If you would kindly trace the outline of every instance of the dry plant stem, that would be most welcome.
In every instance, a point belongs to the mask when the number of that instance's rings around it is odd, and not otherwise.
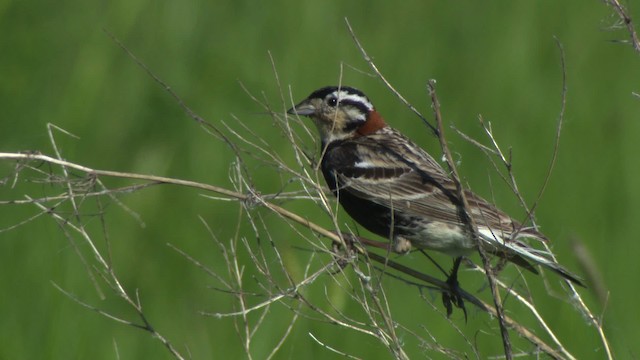
[[[144,71],[171,96],[190,118],[197,122],[206,132],[221,140],[237,155],[237,159],[242,165],[246,174],[250,174],[244,166],[242,158],[240,155],[240,150],[237,145],[233,142],[219,129],[217,127],[200,116],[188,106],[185,102],[171,87],[158,76],[144,63],[134,54],[115,36],[105,29],[103,29],[104,33],[117,45]]]
[[[0,159],[19,160],[25,161],[38,160],[85,172],[91,176],[102,176],[144,180],[159,184],[170,184],[190,187],[203,190],[210,191],[243,201],[257,201],[261,204],[279,214],[306,226],[318,233],[329,238],[335,239],[335,234],[328,230],[308,221],[302,217],[279,206],[265,201],[256,194],[251,193],[243,194],[217,186],[186,180],[148,175],[94,169],[81,165],[54,158],[46,155],[34,153],[0,153]],[[105,266],[107,262],[102,261]],[[341,241],[340,245],[345,245]]]
[[[42,210],[48,212],[59,224],[65,234],[72,244],[74,244],[71,236],[67,230],[68,227],[78,233],[89,245],[96,259],[102,267],[104,272],[98,272],[118,295],[133,307],[142,321],[143,325],[136,324],[123,320],[130,325],[144,330],[152,334],[152,336],[160,340],[175,358],[180,359],[185,359],[173,346],[170,342],[154,329],[147,319],[143,311],[142,306],[136,293],[136,300],[134,301],[124,289],[109,262],[105,260],[86,231],[83,225],[76,226],[40,203],[33,203]],[[71,203],[74,210],[74,215],[79,224],[83,223],[80,218],[80,213],[78,205],[76,203],[76,195],[70,181],[66,181],[68,198]],[[69,135],[73,135],[58,127],[52,124],[48,124],[48,133],[53,148],[56,154],[58,161],[63,161],[60,153],[57,147],[53,134],[53,130],[57,130]],[[65,291],[62,292],[78,303],[99,313],[111,319],[118,320],[118,318],[96,308],[92,307]],[[101,292],[90,268],[83,256],[78,252],[80,258],[88,269],[88,273],[97,289],[101,297],[104,297]],[[62,169],[65,179],[71,179],[66,167],[62,166]],[[90,175],[91,183],[93,184],[98,182],[97,177],[92,174]],[[55,287],[62,290],[60,287],[54,284]]]
[[[441,140],[442,124],[437,128],[430,124],[415,107],[410,104],[389,82],[379,70],[371,58],[367,53],[355,34],[347,18],[344,19],[349,32],[362,55],[364,59],[369,65],[374,72],[397,97],[426,124]],[[496,307],[496,311],[495,315],[499,318],[505,353],[508,359],[511,356],[510,343],[508,336],[508,332],[505,326],[505,316],[502,311],[501,300],[491,271],[486,271]],[[490,270],[490,266],[487,255],[481,249],[479,250],[483,263],[488,270]],[[563,357],[550,347],[543,350],[555,358]],[[459,186],[459,192],[462,196],[460,197],[466,202],[463,191],[460,191],[461,187],[458,179],[456,175],[457,180],[456,185]],[[448,158],[449,166],[454,165],[450,153],[447,148]],[[473,224],[469,224],[473,235],[476,229]],[[524,327],[518,331],[521,335],[523,330],[529,332]],[[446,141],[442,150],[446,149]],[[451,170],[455,170],[454,166]],[[472,221],[471,217],[467,217]]]
[[[556,133],[554,141],[554,145],[552,155],[544,181],[533,204],[528,209],[528,216],[533,225],[537,227],[534,220],[534,213],[549,183],[558,158],[559,148],[566,107],[567,81],[565,54],[563,46],[558,38],[554,37],[555,41],[560,53],[560,56],[562,75],[561,106],[556,128]],[[513,181],[515,184],[515,177]]]
[[[596,328],[601,341],[607,355],[607,359],[613,359],[613,354],[606,335],[602,326],[602,321],[595,316],[593,314],[586,305],[572,283],[565,280],[565,284],[569,287],[573,302],[585,316]],[[498,153],[508,173],[509,179],[504,178],[520,201],[523,207],[527,208],[521,193],[517,189],[517,185],[510,164],[503,154],[494,137],[490,127],[484,126],[483,122],[483,126],[494,147],[493,153]],[[555,259],[546,242],[544,245],[548,253]],[[499,172],[498,165],[490,158],[493,165]],[[568,354],[565,349],[561,346],[561,352]],[[549,331],[549,333],[555,340],[555,335]],[[567,355],[568,358],[574,358],[568,355]]]
[[[378,339],[388,347],[388,336],[380,331],[380,327],[372,330],[361,327],[357,324],[353,325],[353,320],[349,319],[345,321],[326,312],[307,300],[299,290],[316,280],[321,274],[327,274],[332,264],[325,265],[318,271],[308,276],[309,263],[305,273],[305,279],[296,284],[292,284],[293,286],[288,289],[278,289],[278,292],[271,295],[272,297],[267,302],[260,304],[260,307],[267,308],[272,304],[279,301],[284,297],[297,300],[302,305],[309,307],[313,311],[319,314],[323,317],[330,323],[372,336]],[[213,314],[204,314],[218,317],[239,316],[244,315],[237,313],[217,313]],[[253,307],[246,310],[246,314],[259,309],[258,307]],[[292,308],[291,311],[297,311]],[[286,294],[285,297],[281,295]]]
[[[438,129],[433,125],[410,103],[398,92],[382,74],[377,67],[360,42],[352,28],[347,18],[345,18],[345,22],[349,32],[354,41],[356,45],[360,51],[364,59],[372,69],[375,73],[383,82],[401,101],[404,104],[417,116],[425,123],[436,136],[438,135]]]
[[[360,360],[361,358],[356,357],[338,350],[324,343],[311,333],[307,334],[316,342],[321,346],[332,352],[347,358]]]
[[[487,147],[474,140],[458,131],[464,138],[477,146],[486,154],[492,154],[498,156],[508,174],[508,179],[501,173],[498,166],[491,156],[488,157],[493,166],[503,179],[510,187],[520,202],[522,207],[527,210],[527,218],[536,226],[533,216],[533,210],[537,205],[546,187],[549,180],[556,161],[559,148],[560,134],[564,120],[564,116],[566,105],[567,83],[565,58],[563,46],[556,37],[555,40],[560,51],[561,59],[562,79],[561,108],[558,120],[553,153],[552,157],[543,186],[541,188],[533,206],[529,209],[522,195],[519,191],[515,177],[512,171],[512,165],[510,159],[505,156],[494,136],[490,123],[485,123],[481,115],[479,120],[487,136],[491,141],[493,149]],[[602,320],[593,315],[593,314],[584,302],[572,283],[565,280],[565,284],[569,287],[573,302],[576,306],[594,326],[597,330],[606,353],[607,359],[613,359],[613,355],[607,338],[602,325]],[[561,351],[571,358],[572,357],[557,340],[554,334],[546,327],[549,334],[560,347]],[[542,244],[555,262],[555,258],[549,248],[548,243]]]
[[[390,348],[396,359],[409,359],[402,346],[402,343],[397,336],[395,330],[396,327],[393,320],[390,315],[390,310],[388,306],[384,306],[378,294],[381,294],[384,298],[384,292],[381,286],[380,289],[372,289],[368,291],[372,297],[373,301],[377,311],[383,319],[385,326],[388,330],[388,335],[390,343]],[[384,303],[388,305],[385,298]]]
[[[564,349],[560,343],[556,341],[557,345],[561,348],[559,351],[550,346],[529,330],[505,314],[503,314],[503,318],[507,326],[515,331],[520,336],[526,339],[539,348],[542,352],[555,359],[574,359],[574,357]],[[445,282],[420,272],[375,253],[367,252],[365,256],[372,260],[410,276],[418,280],[435,285],[441,289],[447,289],[448,285]],[[464,300],[473,304],[479,308],[495,317],[499,317],[495,308],[470,294],[462,289],[460,289],[460,294]],[[519,299],[525,300],[524,297],[516,293],[513,289],[498,281],[496,282],[507,291],[515,296]],[[537,312],[533,312],[554,340],[558,340],[556,338]],[[532,306],[528,301],[522,301],[530,309]]]
[[[565,53],[562,44],[558,39],[554,37],[560,53],[562,76],[561,108],[559,116],[554,144],[553,156],[549,165],[548,172],[543,185],[539,192],[538,196],[529,211],[529,216],[534,226],[536,226],[532,214],[540,199],[547,185],[556,162],[559,148],[560,136],[563,123],[566,106],[567,84]],[[613,355],[610,348],[608,341],[603,329],[601,319],[597,319],[591,312],[584,302],[572,283],[565,280],[565,282],[569,287],[575,300],[579,307],[596,328],[603,344],[608,359],[613,359]],[[617,0],[609,0],[623,19],[627,25],[632,38],[634,49],[640,52],[640,45],[634,28],[631,22],[631,18],[626,15],[625,9],[621,6]],[[555,259],[547,244],[544,245],[547,251]],[[515,179],[511,173],[512,181],[515,185]]]
[[[271,352],[267,357],[266,359],[269,360],[273,358],[276,354],[282,347],[289,336],[292,332],[295,325],[299,317],[299,312],[294,310],[294,314],[285,332],[279,341],[274,347]]]
[[[568,285],[577,304],[579,304],[579,308],[586,314],[588,318],[597,329],[606,353],[609,360],[613,359],[613,355],[607,338],[604,332],[602,320],[595,317],[582,299],[581,295],[576,290],[574,285],[570,281],[565,281]],[[550,172],[553,167],[557,156],[557,152],[561,127],[563,122],[565,109],[567,88],[566,73],[566,68],[564,50],[561,43],[556,39],[557,44],[561,53],[562,77],[563,81],[562,98],[562,108],[559,116],[557,136],[556,137],[556,145],[554,151],[554,157],[550,166]],[[636,51],[640,52],[640,44],[637,35],[633,26],[631,23],[631,18],[626,16],[625,9],[619,4],[617,0],[609,0],[615,4],[614,7],[624,15],[625,22],[627,25],[632,36],[634,48]],[[548,251],[549,250],[548,245],[544,244]]]
[[[506,178],[501,172],[498,165],[490,156],[488,158],[496,170],[501,176],[503,180],[507,183],[518,198],[522,206],[526,208],[526,204],[521,194],[518,190],[514,175],[511,170],[511,165],[508,159],[504,157],[503,153],[494,137],[490,124],[485,123],[480,116],[479,118],[481,123],[494,148],[490,149],[458,131],[461,136],[473,144],[478,144],[478,147],[487,154],[497,155],[506,169],[508,174]],[[602,321],[592,314],[571,282],[564,281],[570,289],[573,302],[574,302],[578,308],[595,327],[600,337],[608,359],[613,359],[613,355],[607,338],[602,327]],[[557,340],[557,338],[547,326],[543,325],[543,327],[559,346],[562,353],[568,358],[572,359],[573,357]],[[540,315],[525,303],[526,306],[531,309],[537,319]],[[549,248],[544,244],[548,253],[552,254]],[[559,126],[563,123],[560,119]],[[504,288],[508,291],[510,289]]]
[[[112,269],[104,260],[94,245],[92,240],[83,228],[71,224],[68,220],[53,212],[48,213],[59,223],[61,227],[68,227],[81,235],[91,247],[92,251],[110,277],[104,279],[110,284],[117,294],[134,308],[143,324],[137,324],[117,317],[81,301],[79,298],[64,290],[54,283],[55,287],[77,303],[102,315],[112,320],[144,330],[152,334],[152,336],[160,340],[175,358],[183,360],[184,358],[173,346],[170,342],[154,329],[144,314],[141,303],[137,297],[134,301],[124,289]],[[49,210],[44,205],[37,203],[33,203],[38,207],[45,211]],[[68,237],[71,235],[65,232]]]
[[[0,159],[24,161],[42,161],[81,171],[94,176],[101,176],[134,179],[148,181],[153,184],[171,184],[190,187],[213,192],[241,201],[257,200],[262,205],[281,216],[310,229],[315,232],[330,239],[337,244],[342,244],[343,237],[283,208],[265,201],[254,194],[245,194],[220,187],[191,181],[131,173],[98,170],[41,154],[31,153],[0,153]],[[263,308],[286,297],[294,296],[302,301],[313,310],[318,311],[333,322],[354,330],[379,338],[378,334],[355,327],[334,317],[319,309],[299,295],[295,295],[297,289],[314,280],[320,275],[327,272],[333,265],[329,264],[316,272],[306,277],[304,281],[298,283],[296,288],[291,289],[287,292],[282,292],[263,302],[238,312],[230,313],[203,313],[203,314],[217,317],[240,316]],[[444,282],[395,262],[386,257],[365,250],[361,248],[356,248],[364,256],[387,267],[395,269],[417,279],[434,285],[442,289],[448,288]],[[542,351],[553,358],[561,359],[563,356],[527,329],[509,317],[504,317],[507,324],[522,337],[526,339]],[[475,305],[482,310],[496,316],[497,314],[492,306],[484,303],[467,292],[461,291],[463,299]],[[118,294],[125,295],[130,303],[135,304],[126,294],[116,278],[116,287]],[[49,209],[35,201],[31,201],[48,213]],[[74,226],[68,222],[66,226]],[[103,266],[108,266],[105,261]],[[227,260],[230,264],[232,259]],[[222,255],[226,254],[224,249]],[[95,256],[100,256],[98,252]],[[230,258],[229,254],[225,257]]]
[[[220,280],[226,289],[216,289],[234,295],[238,300],[240,307],[239,315],[233,317],[235,327],[243,346],[247,358],[252,358],[251,349],[253,340],[269,315],[271,305],[280,301],[278,300],[265,304],[260,308],[254,309],[259,312],[257,320],[249,320],[249,313],[248,296],[257,296],[244,291],[244,274],[245,266],[238,262],[240,252],[245,248],[256,270],[267,280],[267,284],[259,284],[264,292],[273,298],[275,294],[287,294],[287,298],[295,298],[297,291],[292,292],[282,288],[275,282],[272,269],[273,264],[272,259],[266,257],[262,247],[258,247],[257,253],[253,250],[248,239],[241,231],[239,224],[246,218],[254,231],[256,237],[261,243],[261,235],[259,228],[266,228],[266,224],[263,220],[261,214],[247,211],[249,201],[240,202],[238,218],[235,234],[226,246],[217,239],[206,222],[201,218],[211,237],[220,248],[224,260],[227,266],[230,281]],[[272,358],[281,348],[287,338],[291,333],[294,325],[299,317],[299,310],[291,309],[294,313],[285,332],[266,358]],[[284,271],[291,289],[297,286],[286,271],[281,257],[268,232],[266,236],[278,260],[280,268]],[[242,192],[246,185],[242,178],[237,177],[241,167],[236,164],[231,179],[236,192]],[[300,286],[306,286],[318,277],[313,275],[308,281],[304,280],[300,282]],[[214,274],[214,278],[221,279],[216,273],[204,267],[207,273]],[[187,256],[197,267],[203,267],[200,263]],[[308,279],[309,267],[304,271],[304,277]],[[303,304],[299,303],[298,309]]]
[[[575,357],[570,353],[565,348],[560,342],[553,332],[549,327],[536,308],[533,303],[523,296],[514,290],[512,286],[507,285],[498,279],[496,279],[499,286],[503,288],[507,292],[508,296],[513,296],[516,298],[529,309],[534,316],[545,331],[551,337],[553,342],[557,345],[559,349],[558,352],[568,359],[575,359]]]
[[[117,317],[111,314],[93,306],[83,301],[73,294],[68,292],[55,283],[52,283],[55,288],[80,305],[101,315],[116,322],[144,330],[152,334],[152,336],[161,341],[173,356],[177,359],[184,360],[185,358],[173,346],[170,342],[159,333],[155,331],[142,312],[142,308],[139,304],[135,304],[136,311],[143,321],[143,325],[134,323],[130,321]]]
[[[640,39],[639,39],[632,20],[624,6],[622,6],[618,0],[605,0],[606,4],[611,6],[619,17],[626,27],[630,37],[631,43],[633,47],[636,52],[640,53]]]
[[[462,208],[461,210],[464,215],[464,220],[469,232],[478,245],[478,249],[491,290],[500,327],[505,355],[506,359],[511,360],[513,354],[507,326],[505,322],[501,298],[491,266],[488,254],[484,250],[480,243],[477,227],[474,218],[470,216],[469,207],[457,170],[446,141],[444,134],[444,129],[441,115],[439,102],[437,98],[434,80],[429,80],[428,85],[429,94],[431,98],[433,109],[435,115],[438,131],[440,144],[451,174],[452,179],[455,183],[458,196],[462,203]]]

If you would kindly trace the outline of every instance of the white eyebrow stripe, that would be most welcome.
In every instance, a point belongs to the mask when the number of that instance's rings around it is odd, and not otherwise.
[[[331,95],[337,96],[337,97],[339,101],[344,100],[349,100],[361,103],[366,106],[368,110],[373,110],[373,106],[370,101],[366,98],[359,95],[349,93],[341,90],[342,91],[336,92],[335,92]]]

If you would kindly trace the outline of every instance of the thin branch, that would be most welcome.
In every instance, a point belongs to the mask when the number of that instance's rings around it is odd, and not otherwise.
[[[631,44],[636,52],[640,53],[640,40],[635,29],[632,19],[628,14],[627,9],[617,0],[605,0],[606,4],[612,7],[620,19],[626,27],[630,38]]]
[[[137,328],[143,330],[148,330],[145,325],[135,323],[125,319],[115,316],[103,310],[93,306],[81,300],[75,295],[62,288],[56,283],[52,281],[52,285],[66,296],[75,302],[82,306],[103,316],[109,319],[119,323]]]
[[[237,156],[242,165],[243,169],[247,175],[250,173],[244,165],[240,152],[236,144],[232,141],[217,127],[203,118],[187,105],[185,101],[170,86],[157,75],[141,60],[131,51],[113,34],[106,29],[102,29],[104,33],[133,60],[135,64],[141,68],[153,81],[160,85],[167,94],[169,94],[190,118],[196,121],[206,132],[223,141]]]
[[[190,187],[207,191],[215,192],[238,201],[251,202],[262,205],[283,217],[310,229],[319,234],[330,239],[337,244],[342,244],[345,235],[339,235],[277,205],[267,202],[256,194],[243,194],[239,192],[216,186],[184,180],[131,173],[98,170],[41,154],[0,153],[0,159],[8,159],[24,161],[42,161],[66,167],[97,176],[107,176],[140,180],[144,180],[157,184],[171,184]],[[443,290],[448,289],[448,285],[444,282],[395,262],[388,258],[368,251],[361,247],[355,247],[365,258],[378,262],[386,267],[395,269],[405,274],[435,286]],[[555,358],[561,358],[556,351],[535,335],[512,319],[505,317],[508,326],[512,328],[521,336],[549,355]],[[277,301],[293,296],[299,300],[303,298],[292,289],[275,295],[268,300],[239,312],[225,313],[205,313],[208,315],[217,317],[240,316],[263,308]],[[496,316],[495,309],[469,294],[461,290],[461,295],[463,299],[473,304],[482,310]],[[375,336],[375,334],[340,321],[322,311],[304,299],[305,304],[315,311],[335,322],[358,331],[367,333]],[[297,284],[297,288],[311,282],[318,276],[328,271],[333,264],[329,264]],[[121,294],[125,291],[117,285],[118,292]],[[68,222],[66,226],[74,226]],[[223,255],[227,256],[223,250]]]
[[[392,92],[395,96],[399,98],[402,103],[406,106],[428,126],[435,136],[438,136],[438,129],[429,122],[417,109],[400,94],[382,74],[377,67],[360,42],[353,29],[352,28],[348,18],[345,17],[345,22],[349,32],[356,45],[360,51],[362,55],[364,60],[367,62],[374,72]]]
[[[352,359],[362,359],[346,353],[338,350],[326,344],[321,341],[315,336],[314,337],[313,333],[309,332],[308,335],[316,342],[323,347],[332,352],[347,358]]]
[[[506,322],[505,321],[501,298],[491,266],[489,256],[484,249],[480,241],[476,223],[469,210],[470,208],[458,174],[457,168],[453,159],[444,135],[444,128],[441,115],[440,106],[436,92],[434,79],[428,82],[428,88],[438,129],[438,138],[453,180],[455,184],[458,197],[461,201],[462,205],[461,210],[464,215],[463,218],[470,234],[476,243],[485,271],[490,287],[494,301],[496,311],[500,326],[504,351],[507,360],[512,359],[513,354]]]
[[[552,156],[542,187],[541,187],[535,200],[528,210],[528,216],[535,227],[534,215],[533,215],[550,181],[551,175],[553,172],[558,156],[561,134],[562,128],[564,121],[564,116],[566,108],[567,82],[565,55],[564,49],[562,44],[557,37],[554,37],[560,53],[562,76],[561,107],[556,128],[556,135],[554,141]]]

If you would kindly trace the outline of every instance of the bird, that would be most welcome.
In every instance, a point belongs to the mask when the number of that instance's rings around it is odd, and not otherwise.
[[[549,252],[530,246],[524,239],[546,242],[548,238],[535,228],[525,226],[470,190],[463,190],[469,206],[467,212],[474,220],[477,227],[477,241],[469,231],[462,202],[453,179],[433,157],[397,130],[389,126],[363,91],[347,86],[327,86],[314,91],[305,99],[292,107],[286,113],[311,118],[319,132],[321,143],[320,168],[328,187],[351,218],[371,232],[390,240],[391,250],[397,253],[406,253],[412,249],[431,250],[447,254],[454,258],[454,266],[446,282],[457,292],[457,274],[461,259],[473,253],[480,246],[488,253],[516,264],[535,273],[539,273],[532,264],[544,266],[577,285],[584,286],[581,279],[556,262]],[[453,299],[444,299],[464,308],[460,294],[453,293]]]

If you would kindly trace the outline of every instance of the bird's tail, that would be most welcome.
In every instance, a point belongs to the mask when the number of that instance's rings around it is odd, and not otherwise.
[[[586,287],[580,278],[566,269],[555,261],[550,253],[545,250],[536,249],[517,239],[530,237],[545,241],[547,239],[536,235],[540,233],[536,233],[521,232],[517,234],[515,239],[503,241],[494,238],[488,239],[483,236],[485,241],[488,241],[491,245],[495,247],[497,241],[499,244],[497,251],[499,255],[520,266],[537,274],[538,272],[532,264],[541,265],[551,270],[566,279],[579,286]]]

